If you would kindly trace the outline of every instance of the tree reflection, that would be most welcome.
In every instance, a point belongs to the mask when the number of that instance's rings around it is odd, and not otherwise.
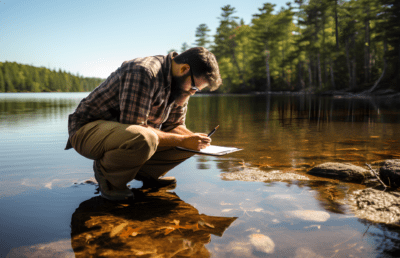
[[[366,230],[363,235],[363,237],[370,237],[374,238],[374,241],[379,244],[377,250],[383,254],[382,257],[398,257],[400,250],[400,230],[399,226],[395,225],[390,225],[379,223],[370,222],[370,221],[362,219],[357,220],[363,224],[368,226]]]
[[[201,214],[192,206],[184,202],[174,193],[163,190],[155,191],[140,189],[135,191],[135,202],[121,204],[110,202],[100,197],[95,197],[81,203],[72,216],[71,227],[71,241],[76,257],[118,257],[122,256],[169,257],[175,256],[184,257],[209,257],[210,253],[205,246],[211,240],[211,234],[221,237],[224,232],[236,218],[232,217],[217,217]]]
[[[341,214],[345,214],[348,208],[346,202],[346,198],[347,198],[346,194],[349,190],[351,188],[350,184],[345,185],[345,184],[340,183],[333,180],[320,181],[314,180],[308,181],[298,181],[297,183],[299,187],[306,186],[316,191],[317,195],[315,197],[319,202],[324,209],[332,212]],[[358,189],[359,186],[353,185]]]
[[[292,168],[298,170],[326,162],[349,162],[356,165],[363,165],[380,159],[395,158],[400,157],[400,139],[398,135],[399,107],[382,99],[373,99],[324,97],[309,95],[260,95],[252,96],[229,95],[225,96],[202,96],[191,99],[187,119],[187,127],[194,131],[206,132],[212,129],[217,123],[221,125],[217,132],[213,137],[213,145],[234,146],[245,150],[229,156],[264,170]]]

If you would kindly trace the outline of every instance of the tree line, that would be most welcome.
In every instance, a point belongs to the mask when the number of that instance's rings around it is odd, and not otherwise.
[[[288,2],[286,7],[276,10],[274,4],[264,3],[253,16],[251,22],[247,24],[235,14],[236,10],[230,5],[223,6],[215,36],[209,34],[211,30],[204,22],[196,28],[194,46],[202,46],[208,48],[217,56],[223,83],[218,92],[280,91],[285,90],[318,92],[332,90],[343,90],[353,92],[372,92],[378,89],[390,89],[397,90],[400,83],[400,1],[396,0],[294,0],[294,3]],[[9,62],[0,63],[0,92],[31,92],[54,91],[70,92],[91,91],[104,80],[97,78],[85,78],[59,70],[57,71]],[[182,45],[181,52],[191,47],[185,41]]]
[[[316,92],[335,90],[355,92],[371,92],[378,89],[398,89],[400,74],[400,0],[295,0],[294,4],[289,2],[279,10],[275,10],[275,4],[267,3],[260,7],[249,24],[245,24],[243,20],[235,15],[235,8],[230,5],[223,6],[219,21],[219,25],[214,36],[209,35],[210,30],[205,23],[199,25],[196,29],[194,45],[208,48],[216,55],[224,83],[218,91],[225,92],[273,91],[287,90],[296,91],[300,90]],[[182,46],[181,52],[190,46],[185,42]]]
[[[101,83],[105,79],[95,78],[86,78],[79,76],[73,75],[60,69],[58,71],[40,67],[40,68],[28,65],[19,64],[15,62],[0,62],[0,92],[57,92],[55,91],[64,92],[80,92],[91,91]]]

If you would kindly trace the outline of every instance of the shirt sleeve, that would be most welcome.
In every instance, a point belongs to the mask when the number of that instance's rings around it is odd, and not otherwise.
[[[167,120],[163,123],[162,128],[163,131],[169,131],[180,125],[185,125],[186,114],[187,112],[187,104],[189,103],[185,103],[183,106],[179,106],[175,104],[173,104],[173,107],[172,107]]]
[[[154,93],[154,87],[152,87],[153,83],[149,72],[145,67],[137,66],[133,69],[126,69],[121,72],[120,97],[120,123],[129,124],[137,124],[135,125],[147,124],[148,117],[151,109],[151,100]]]
[[[74,113],[75,114],[70,115],[70,119],[69,128],[74,131],[69,133],[71,136],[75,132],[83,125],[89,122],[102,119],[105,120],[112,120],[118,112],[118,102],[117,100],[119,83],[119,79],[118,75],[114,72],[103,82],[97,87],[85,98],[80,102]]]

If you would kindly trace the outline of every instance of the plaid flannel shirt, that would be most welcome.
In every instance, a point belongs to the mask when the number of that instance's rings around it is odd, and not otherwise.
[[[117,121],[124,124],[144,125],[148,125],[164,131],[168,131],[179,125],[184,125],[187,111],[187,103],[183,106],[179,106],[174,103],[167,103],[171,92],[171,71],[172,57],[178,54],[174,52],[166,56],[155,56],[142,58],[126,61],[102,83],[96,88],[85,98],[80,103],[73,114],[69,115],[68,124],[68,129],[69,137],[72,137],[81,127],[90,122],[98,120],[102,120]],[[66,148],[67,149],[72,148],[69,139]]]

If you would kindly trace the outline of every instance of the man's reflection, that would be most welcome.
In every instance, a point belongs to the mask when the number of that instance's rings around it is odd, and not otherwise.
[[[135,190],[135,202],[122,204],[110,202],[100,197],[94,197],[80,204],[72,216],[71,227],[71,240],[73,249],[77,257],[117,257],[121,256],[170,257],[208,257],[211,255],[204,245],[210,242],[211,234],[221,236],[224,232],[236,218],[232,217],[217,217],[201,214],[192,206],[184,202],[174,193],[165,190],[153,191],[149,189]]]

